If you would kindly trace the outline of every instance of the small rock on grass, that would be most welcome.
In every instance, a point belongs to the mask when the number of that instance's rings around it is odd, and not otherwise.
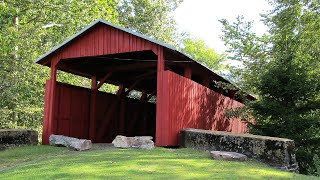
[[[246,161],[248,159],[246,155],[239,153],[234,152],[220,151],[211,151],[210,154],[211,157],[216,160],[220,160],[233,161]]]

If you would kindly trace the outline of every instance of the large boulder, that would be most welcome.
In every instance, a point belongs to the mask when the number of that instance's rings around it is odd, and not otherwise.
[[[153,149],[154,147],[154,142],[151,140],[154,139],[150,136],[141,136],[129,137],[118,135],[112,142],[112,143],[115,147],[122,148],[130,148],[147,149]]]
[[[234,152],[220,151],[211,151],[210,154],[211,157],[216,160],[220,160],[233,161],[246,161],[248,159],[246,155],[239,153]]]
[[[91,140],[81,139],[77,139],[77,138],[60,135],[51,135],[49,138],[50,145],[57,146],[65,146],[71,149],[80,151],[87,150],[92,148],[92,144]]]

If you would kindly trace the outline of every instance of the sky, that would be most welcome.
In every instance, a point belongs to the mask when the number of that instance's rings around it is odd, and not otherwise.
[[[253,31],[258,34],[263,34],[266,30],[266,28],[260,20],[259,14],[265,12],[271,8],[269,4],[264,0],[220,0],[216,1],[212,0],[185,0],[175,11],[173,15],[178,25],[178,30],[188,32],[194,37],[199,38],[205,40],[206,44],[210,47],[216,50],[216,52],[221,53],[226,50],[223,41],[219,38],[222,34],[222,27],[221,23],[219,23],[218,19],[226,19],[230,22],[234,21],[238,15],[243,15],[247,21],[254,21]]]

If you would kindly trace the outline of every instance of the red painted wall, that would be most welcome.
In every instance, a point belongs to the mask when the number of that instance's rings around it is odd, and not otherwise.
[[[228,120],[224,115],[225,110],[229,108],[242,106],[244,105],[240,103],[214,91],[191,80],[169,71],[164,71],[163,77],[163,81],[166,91],[164,93],[162,100],[167,103],[163,109],[162,114],[166,114],[167,118],[164,118],[165,122],[159,123],[159,127],[157,129],[161,130],[164,135],[158,138],[162,138],[157,143],[158,146],[174,146],[178,145],[178,135],[180,131],[185,128],[194,128],[210,130],[226,131],[238,133],[243,133],[247,131],[247,127],[246,124],[237,119]]]
[[[105,142],[109,143],[114,139],[116,135],[135,136],[144,135],[155,136],[155,113],[156,108],[154,104],[149,103],[127,98],[123,98],[121,99],[115,95],[101,92],[98,93],[96,108],[96,125],[95,138],[92,142]],[[48,118],[44,115],[43,143],[47,145],[50,134],[57,134],[80,138],[89,139],[90,103],[90,98],[91,90],[66,84],[57,83],[56,90],[56,100],[53,124],[48,125]],[[49,81],[47,81],[46,90],[46,98],[49,91]],[[54,126],[53,132],[48,132],[48,126]]]
[[[89,135],[88,127],[89,127],[90,94],[90,90],[84,88],[63,84],[58,83],[56,87],[56,96],[54,117],[54,121],[56,124],[56,129],[55,134],[65,135],[68,136],[87,139]]]

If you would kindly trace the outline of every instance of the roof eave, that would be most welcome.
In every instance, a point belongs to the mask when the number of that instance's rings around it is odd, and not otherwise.
[[[105,20],[101,19],[98,19],[88,25],[77,33],[72,36],[60,44],[51,49],[50,51],[36,59],[34,62],[39,64],[43,64],[42,61],[59,49],[61,48],[85,32],[94,26],[99,23],[104,23],[102,24],[108,25],[117,29],[119,29],[128,33],[139,37],[154,43],[172,50],[176,51],[176,49],[172,46],[168,45],[164,43],[150,38],[144,35],[122,27],[115,24],[110,23]]]

